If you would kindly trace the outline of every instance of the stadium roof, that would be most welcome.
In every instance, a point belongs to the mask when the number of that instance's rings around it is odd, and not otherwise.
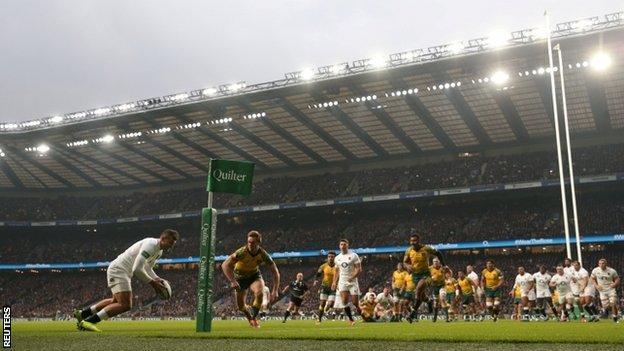
[[[546,43],[527,31],[512,32],[511,45],[495,50],[486,38],[466,42],[320,68],[315,71],[296,72],[279,81],[250,86],[225,86],[83,112],[20,126],[4,124],[0,130],[0,189],[88,189],[162,184],[204,178],[209,158],[240,159],[255,162],[260,171],[274,171],[452,152],[474,151],[492,147],[526,144],[551,138],[554,133]],[[621,133],[624,123],[624,26],[622,12],[590,23],[558,24],[555,36],[563,51],[566,91],[571,133],[600,135]],[[608,59],[612,62],[605,70],[600,71]],[[609,56],[596,56],[601,51]]]

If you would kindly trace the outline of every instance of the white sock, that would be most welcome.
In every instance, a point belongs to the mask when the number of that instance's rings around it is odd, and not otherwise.
[[[107,320],[109,317],[105,310],[106,309],[103,309],[98,312],[97,313],[98,317],[102,320]]]
[[[92,314],[98,313],[97,312],[96,305],[92,305],[91,307],[90,305],[90,310]]]

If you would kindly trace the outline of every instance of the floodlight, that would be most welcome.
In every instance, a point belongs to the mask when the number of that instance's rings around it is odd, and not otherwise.
[[[490,80],[494,83],[499,85],[504,83],[509,79],[509,75],[506,72],[502,71],[497,71],[491,76]]]
[[[599,71],[603,71],[611,65],[612,61],[611,57],[607,54],[603,52],[598,52],[592,57],[591,61],[591,65],[595,70]]]

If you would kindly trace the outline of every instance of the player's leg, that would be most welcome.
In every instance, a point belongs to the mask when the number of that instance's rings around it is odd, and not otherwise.
[[[416,285],[414,296],[415,301],[414,301],[410,315],[410,319],[417,320],[418,316],[418,310],[423,302],[427,300],[426,293],[426,283],[427,285],[426,279],[422,279],[416,276],[413,276],[414,282],[415,287]]]
[[[520,305],[522,306],[522,314],[521,319],[524,321],[528,321],[529,319],[529,311],[530,309],[528,296],[523,296],[522,298],[521,296],[521,301]]]
[[[240,312],[244,314],[247,320],[250,321],[253,319],[245,303],[247,295],[247,291],[246,289],[242,289],[240,290],[236,290],[234,291],[234,295],[237,307]]]
[[[497,321],[499,312],[500,310],[500,295],[496,295],[498,296],[494,297],[493,306],[493,320],[496,321]]]
[[[292,300],[292,298],[288,305],[284,315],[282,323],[285,323],[290,315],[291,315],[291,310],[293,310],[294,304]]]
[[[128,311],[132,308],[132,291],[122,291],[120,292],[115,292],[112,299],[113,301],[96,313],[88,317],[79,323],[78,326],[79,330],[100,331],[95,325],[103,320],[105,320]]]
[[[318,323],[320,323],[322,322],[322,318],[324,314],[326,305],[327,305],[327,295],[326,295],[322,293],[320,295],[318,313]]]
[[[256,318],[261,308],[263,300],[264,281],[262,277],[261,277],[252,282],[249,287],[253,295],[253,299],[251,309],[251,314],[252,320]]]
[[[354,322],[351,309],[349,305],[349,290],[346,288],[340,289],[339,287],[339,292],[344,311],[348,318],[350,322]]]
[[[81,310],[75,309],[73,313],[74,317],[80,322],[81,321],[96,313],[113,302],[113,297],[104,299],[95,304],[85,308]]]

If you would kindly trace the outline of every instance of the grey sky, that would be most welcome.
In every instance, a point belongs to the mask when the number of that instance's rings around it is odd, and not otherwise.
[[[544,9],[549,9],[553,23],[623,10],[622,1],[607,0],[441,1],[356,0],[320,1],[305,0],[233,1],[75,0],[69,1],[1,0],[0,5],[0,121],[19,121],[103,106],[243,80],[252,83],[282,78],[285,72],[390,53],[484,36],[499,28],[510,31],[539,25]]]

